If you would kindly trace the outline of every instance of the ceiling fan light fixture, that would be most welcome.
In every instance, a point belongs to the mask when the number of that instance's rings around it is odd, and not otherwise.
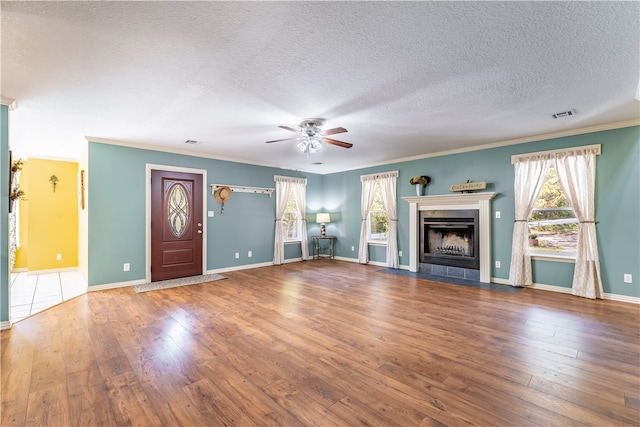
[[[307,155],[307,157],[318,152],[322,147],[321,142],[315,138],[305,138],[296,144],[299,150]]]
[[[283,125],[277,127],[299,134],[299,136],[295,137],[266,141],[266,143],[274,143],[283,141],[296,140],[296,146],[301,152],[305,153],[307,158],[310,158],[310,155],[318,152],[325,143],[345,148],[351,148],[353,144],[337,140],[330,138],[326,138],[327,135],[331,135],[348,132],[345,128],[340,127],[324,130],[320,129],[323,124],[323,119],[305,119],[299,125],[299,131],[289,126]]]
[[[309,152],[312,153],[317,153],[322,147],[322,146],[321,142],[316,139],[314,139],[310,141],[308,145],[309,147]]]

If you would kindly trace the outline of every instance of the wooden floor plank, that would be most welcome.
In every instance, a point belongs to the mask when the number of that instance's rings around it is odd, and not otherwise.
[[[23,320],[0,334],[1,356],[0,425],[44,425],[99,426],[115,425],[340,426],[348,425],[457,426],[640,425],[640,325],[637,305],[528,289],[515,293],[484,290],[383,273],[382,268],[325,259],[224,273],[226,280],[137,294],[128,287],[89,293]]]

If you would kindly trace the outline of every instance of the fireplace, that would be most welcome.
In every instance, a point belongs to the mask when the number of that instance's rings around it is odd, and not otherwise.
[[[499,193],[486,192],[453,194],[429,196],[418,196],[402,197],[409,205],[409,270],[413,272],[421,271],[423,266],[431,265],[433,270],[462,270],[475,273],[479,281],[485,283],[490,283],[491,263],[491,200]],[[472,247],[474,258],[478,258],[478,266],[474,268],[454,267],[422,262],[424,243],[424,226],[422,222],[423,212],[443,211],[454,210],[460,211],[469,210],[476,211],[478,216],[477,223],[474,216],[473,239],[474,243]],[[445,244],[441,246],[463,246],[458,244]],[[450,257],[455,256],[461,258],[463,256],[448,254],[444,254]]]
[[[424,263],[465,268],[479,270],[480,266],[479,252],[478,223],[479,219],[478,210],[428,210],[420,212],[420,262]]]

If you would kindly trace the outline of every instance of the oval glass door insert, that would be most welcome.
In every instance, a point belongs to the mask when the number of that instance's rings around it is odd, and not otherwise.
[[[186,230],[189,214],[189,201],[188,196],[183,186],[179,184],[174,184],[170,190],[167,200],[168,223],[171,230],[175,237],[182,237]]]

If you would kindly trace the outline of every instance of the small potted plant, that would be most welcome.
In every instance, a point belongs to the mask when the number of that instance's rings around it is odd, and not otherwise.
[[[532,246],[539,246],[538,235],[534,233],[532,233],[528,235],[529,240],[529,244]]]
[[[416,190],[416,193],[418,196],[422,196],[423,189],[430,183],[430,177],[428,176],[417,176],[410,178],[410,184],[415,186]]]
[[[22,190],[16,187],[10,192],[9,197],[9,213],[12,213],[14,210],[14,205],[20,200],[26,201],[26,193]]]
[[[20,159],[13,161],[11,168],[12,172],[16,172],[21,171],[24,164],[24,162]]]

